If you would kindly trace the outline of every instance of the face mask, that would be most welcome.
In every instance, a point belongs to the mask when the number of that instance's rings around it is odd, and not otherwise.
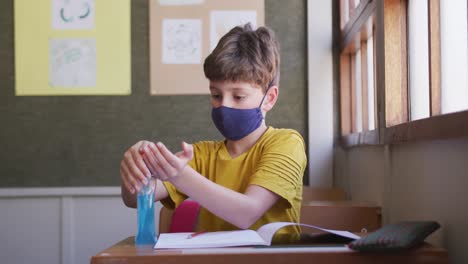
[[[249,109],[239,109],[222,106],[212,109],[212,119],[215,125],[224,137],[231,140],[236,141],[241,139],[248,135],[255,130],[260,126],[264,118],[261,111],[261,106],[266,95],[268,91],[268,88],[260,104],[257,108]]]

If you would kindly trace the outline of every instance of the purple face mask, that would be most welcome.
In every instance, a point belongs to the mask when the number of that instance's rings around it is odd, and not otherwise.
[[[241,139],[248,135],[258,128],[261,124],[264,118],[260,108],[266,95],[266,92],[259,106],[255,108],[251,109],[239,109],[222,106],[216,108],[212,108],[212,119],[215,125],[224,137],[230,140],[236,141]]]

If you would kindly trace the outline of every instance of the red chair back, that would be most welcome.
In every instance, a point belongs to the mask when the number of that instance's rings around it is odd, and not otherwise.
[[[170,230],[171,233],[184,232],[193,232],[196,226],[200,205],[196,202],[192,200],[185,200],[175,209],[171,219]]]

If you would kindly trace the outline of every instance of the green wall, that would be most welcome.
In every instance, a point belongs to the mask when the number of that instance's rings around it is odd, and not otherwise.
[[[119,165],[123,152],[130,146],[140,139],[157,140],[164,142],[174,151],[180,149],[180,141],[194,142],[199,140],[220,139],[220,135],[211,122],[209,100],[209,95],[185,96],[149,96],[148,0],[132,0],[132,51],[132,94],[128,96],[29,96],[15,97],[14,56],[13,0],[1,0],[0,8],[0,187],[98,186],[111,186],[120,184]],[[307,125],[306,0],[265,0],[266,24],[275,30],[280,41],[282,58],[280,89],[280,97],[275,109],[267,116],[267,124],[277,127],[286,127],[296,129],[307,139]]]

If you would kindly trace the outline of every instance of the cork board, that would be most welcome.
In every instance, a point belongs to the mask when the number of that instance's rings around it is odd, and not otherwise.
[[[166,5],[163,0],[150,0],[149,16],[150,22],[150,95],[209,94],[208,83],[203,72],[203,61],[213,49],[220,37],[229,31],[233,26],[250,22],[255,26],[264,26],[264,0],[248,0],[230,1],[208,0],[203,1],[197,0],[174,1],[179,4]]]

